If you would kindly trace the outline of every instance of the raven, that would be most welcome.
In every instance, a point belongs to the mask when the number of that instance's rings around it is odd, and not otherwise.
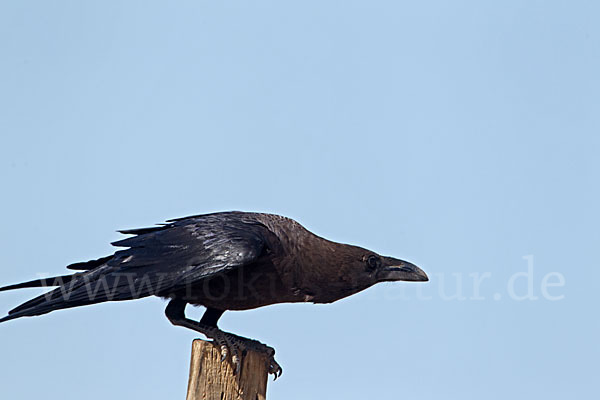
[[[103,258],[69,265],[68,269],[79,271],[73,274],[35,280],[0,288],[0,291],[29,287],[57,287],[14,308],[0,322],[22,317],[40,315],[56,310],[110,301],[129,300],[154,295],[170,300],[164,312],[172,324],[200,332],[220,346],[223,361],[229,357],[238,374],[243,353],[250,348],[268,354],[269,370],[276,379],[283,371],[274,358],[274,349],[259,342],[222,331],[217,326],[217,321],[226,310],[245,310],[273,304],[299,302],[330,303],[356,293],[382,281],[428,281],[426,273],[409,262],[379,255],[364,248],[330,241],[313,234],[293,219],[271,214],[233,211],[207,214],[169,220],[154,227],[118,231],[133,236],[114,242],[114,246],[125,248]],[[187,304],[204,306],[206,310],[199,322],[187,318],[184,311]]]

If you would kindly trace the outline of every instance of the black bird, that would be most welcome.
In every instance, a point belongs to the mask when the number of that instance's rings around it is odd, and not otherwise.
[[[155,227],[118,231],[132,236],[111,244],[126,248],[100,259],[69,265],[69,269],[81,271],[73,274],[36,280],[4,287],[0,291],[29,287],[59,287],[47,293],[34,298],[11,310],[0,322],[22,317],[40,315],[56,310],[108,301],[129,300],[155,295],[169,300],[165,313],[171,323],[200,332],[220,345],[223,361],[231,353],[231,361],[239,373],[240,357],[247,348],[267,353],[270,362],[269,370],[277,379],[282,370],[274,359],[275,350],[259,342],[222,331],[217,326],[217,321],[225,310],[246,310],[277,303],[299,302],[330,303],[361,291],[381,281],[427,281],[428,277],[420,268],[406,261],[382,256],[360,247],[329,241],[312,233],[292,219],[272,214],[240,212],[235,211],[200,215],[170,220]],[[199,322],[186,318],[184,311],[187,304],[201,305],[207,308]]]

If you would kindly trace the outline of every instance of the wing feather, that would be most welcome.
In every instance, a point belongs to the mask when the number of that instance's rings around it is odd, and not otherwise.
[[[31,300],[12,310],[7,319],[42,314],[59,309],[114,300],[125,300],[154,295],[163,295],[183,286],[232,269],[251,264],[261,255],[265,246],[264,226],[241,218],[239,213],[223,213],[175,220],[156,228],[147,228],[124,231],[136,235],[113,243],[113,245],[127,248],[117,251],[114,255],[85,263],[71,265],[75,269],[88,269],[61,287]]]

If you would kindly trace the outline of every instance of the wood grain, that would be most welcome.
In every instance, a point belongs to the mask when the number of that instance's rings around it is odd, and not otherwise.
[[[240,376],[236,376],[229,358],[221,363],[221,355],[219,347],[212,343],[204,340],[196,339],[193,343],[187,395],[186,400],[266,400],[267,370],[267,360],[265,355],[250,351],[243,357]]]

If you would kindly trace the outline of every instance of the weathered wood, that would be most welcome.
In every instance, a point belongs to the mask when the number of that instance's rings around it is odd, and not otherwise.
[[[235,376],[230,359],[221,362],[221,354],[218,346],[205,340],[195,339],[193,343],[187,395],[187,400],[265,400],[268,374],[266,356],[252,351],[248,352],[243,358],[240,376]]]

